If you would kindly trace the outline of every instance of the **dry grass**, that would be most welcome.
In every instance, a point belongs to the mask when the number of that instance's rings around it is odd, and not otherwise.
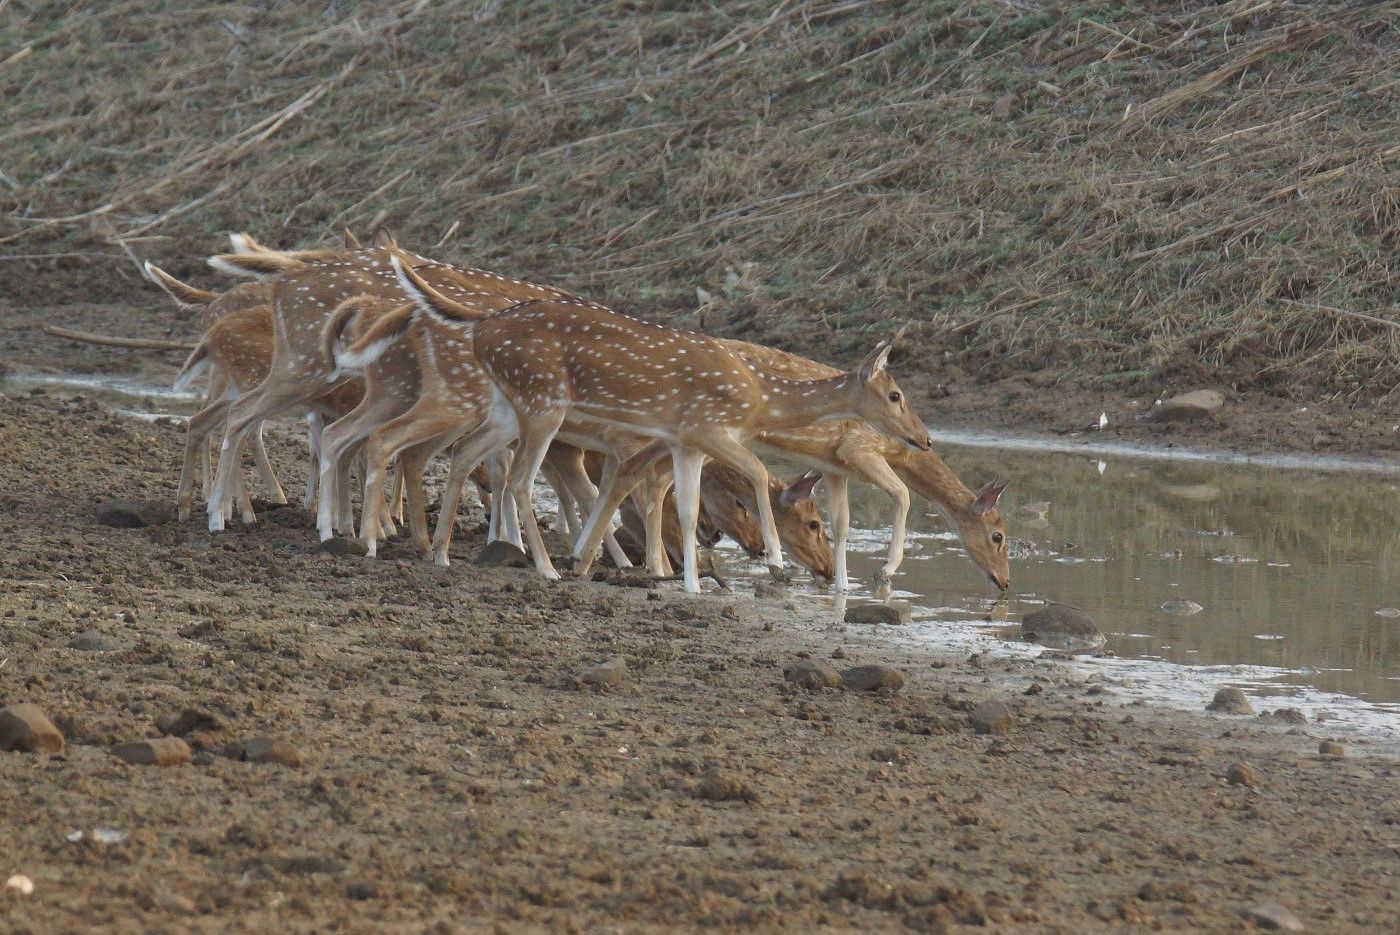
[[[6,266],[12,293],[30,302],[147,294],[112,239],[186,273],[234,227],[285,243],[321,242],[384,217],[405,241],[453,259],[557,282],[642,314],[847,361],[891,326],[910,325],[910,367],[933,371],[952,359],[984,381],[1030,368],[1131,389],[1185,377],[1291,394],[1385,395],[1396,387],[1400,366],[1397,254],[1400,202],[1400,2],[1327,4],[1240,0],[1207,6],[1187,3],[769,0],[708,5],[664,2],[395,4],[263,5],[111,2],[60,17],[51,3],[11,2],[1,36],[0,239],[18,260]],[[715,298],[698,309],[697,286]]]

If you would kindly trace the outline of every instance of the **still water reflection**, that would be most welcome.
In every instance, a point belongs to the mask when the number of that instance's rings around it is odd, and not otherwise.
[[[1215,464],[1171,462],[948,446],[938,447],[957,472],[973,486],[997,473],[1013,482],[1003,498],[1013,550],[1013,586],[1007,598],[1007,619],[1013,624],[1048,600],[1072,604],[1089,612],[1108,635],[1108,649],[1124,657],[1152,658],[1191,665],[1248,664],[1281,667],[1278,690],[1301,684],[1377,702],[1400,702],[1400,510],[1400,488],[1395,477]],[[896,586],[935,620],[977,622],[987,615],[989,593],[939,516],[912,516],[910,549]],[[860,535],[851,568],[869,582],[889,525],[884,498],[863,490],[853,508],[853,523],[871,531]]]

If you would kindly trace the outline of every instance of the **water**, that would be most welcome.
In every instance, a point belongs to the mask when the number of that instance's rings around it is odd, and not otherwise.
[[[896,593],[914,602],[916,625],[907,638],[984,647],[985,637],[1019,638],[1008,626],[1051,600],[1087,610],[1108,636],[1107,650],[1131,662],[1118,673],[1145,696],[1198,707],[1201,692],[1229,683],[1266,698],[1256,708],[1296,706],[1312,713],[1327,708],[1341,720],[1400,727],[1400,491],[1400,481],[1372,462],[1362,471],[1311,470],[1203,459],[1184,462],[1151,458],[954,445],[940,441],[937,448],[972,487],[997,474],[1012,481],[1003,499],[1013,551],[1013,586],[1002,605],[974,571],[944,521],[917,501],[904,565],[894,581]],[[853,505],[853,523],[862,527],[851,562],[853,572],[869,583],[887,543],[889,505],[883,497],[866,488]]]
[[[1126,690],[1142,698],[1199,709],[1214,688],[1229,683],[1261,698],[1255,708],[1298,707],[1312,714],[1326,710],[1339,721],[1370,728],[1400,728],[1400,464],[1286,456],[1261,457],[1137,449],[1120,445],[1057,441],[1058,452],[1035,440],[936,435],[939,451],[972,488],[997,475],[1012,482],[1002,501],[1013,552],[1013,588],[1003,599],[971,567],[945,521],[916,497],[904,565],[894,581],[895,594],[915,604],[915,625],[888,631],[891,638],[959,648],[1034,655],[1041,650],[1021,643],[1015,628],[1024,615],[1053,600],[1087,610],[1108,635],[1107,649],[1120,659],[1084,664],[1109,668]],[[195,398],[116,377],[10,377],[3,390],[22,393],[38,384],[51,392],[80,391],[132,417],[191,412]],[[864,598],[888,541],[889,502],[871,488],[853,486],[851,572],[857,580],[853,599]],[[721,551],[742,589],[764,574],[760,563],[743,564],[733,549]],[[825,590],[803,585],[794,593],[828,601]]]

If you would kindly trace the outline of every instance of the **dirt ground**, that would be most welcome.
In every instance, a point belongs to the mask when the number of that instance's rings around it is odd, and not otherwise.
[[[395,544],[380,561],[318,552],[310,522],[297,506],[265,513],[264,522],[211,537],[199,521],[122,530],[98,524],[93,507],[109,496],[172,500],[181,429],[120,418],[79,395],[51,393],[0,398],[0,502],[11,537],[0,556],[0,703],[34,702],[67,737],[62,756],[0,752],[0,876],[27,875],[34,893],[0,890],[5,931],[668,931],[700,928],[1048,932],[1114,930],[1249,931],[1241,911],[1278,901],[1316,932],[1380,932],[1400,927],[1398,765],[1351,738],[1346,759],[1319,757],[1320,724],[1290,727],[1268,719],[1173,714],[1115,705],[1113,689],[1047,660],[1025,662],[905,652],[816,602],[678,593],[572,580],[549,586],[530,571],[475,566],[480,534],[459,536],[453,568],[438,571]],[[895,692],[806,691],[784,681],[784,667],[807,657],[838,667],[889,664],[908,678]],[[183,766],[131,766],[111,755],[115,743],[181,733],[196,754]],[[969,710],[987,699],[1005,699],[1015,714],[1008,732],[982,736],[969,725]],[[290,493],[302,478],[302,446],[279,430],[269,444]],[[627,670],[616,688],[584,684],[585,669],[621,657]],[[245,761],[246,744],[264,736],[285,742],[283,764]],[[69,647],[86,630],[112,641],[110,653]],[[1226,779],[1234,763],[1248,764],[1251,786]],[[114,844],[95,839],[96,828],[122,832]]]

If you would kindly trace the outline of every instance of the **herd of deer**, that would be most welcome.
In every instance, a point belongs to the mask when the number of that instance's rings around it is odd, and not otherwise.
[[[147,263],[146,273],[181,305],[201,308],[201,338],[178,375],[179,388],[208,373],[207,403],[189,422],[177,503],[182,520],[191,516],[196,472],[203,473],[209,530],[222,530],[236,505],[245,523],[256,519],[241,468],[246,451],[276,502],[287,502],[261,441],[264,421],[289,409],[307,412],[312,465],[304,504],[314,510],[320,538],[355,534],[350,482],[354,463],[363,485],[358,534],[369,556],[407,518],[412,544],[445,566],[459,500],[468,478],[475,480],[490,511],[489,536],[527,549],[542,576],[558,579],[535,518],[529,494],[540,471],[558,494],[560,528],[572,540],[574,569],[585,575],[601,547],[619,567],[632,564],[614,535],[616,514],[642,542],[647,572],[666,577],[681,563],[686,591],[698,591],[697,529],[709,545],[726,533],[782,576],[784,546],[815,576],[847,589],[848,480],[872,483],[893,500],[892,538],[880,575],[885,581],[901,565],[911,487],[949,518],[973,563],[1001,590],[1010,586],[1006,536],[997,501],[1005,485],[991,482],[973,494],[932,450],[928,432],[885,367],[891,343],[884,340],[851,372],[766,347],[663,327],[623,315],[559,289],[423,258],[381,232],[366,246],[347,233],[344,248],[280,251],[235,233],[232,252],[209,258],[211,267],[255,279],[218,293],[198,289]],[[449,449],[450,467],[435,533],[429,540],[422,475],[431,457]],[[770,453],[815,470],[788,484],[774,481],[754,451]],[[812,497],[818,480],[825,489],[834,533],[829,541]],[[223,441],[211,480],[208,439],[222,429]],[[393,488],[385,491],[389,466],[395,465]]]

